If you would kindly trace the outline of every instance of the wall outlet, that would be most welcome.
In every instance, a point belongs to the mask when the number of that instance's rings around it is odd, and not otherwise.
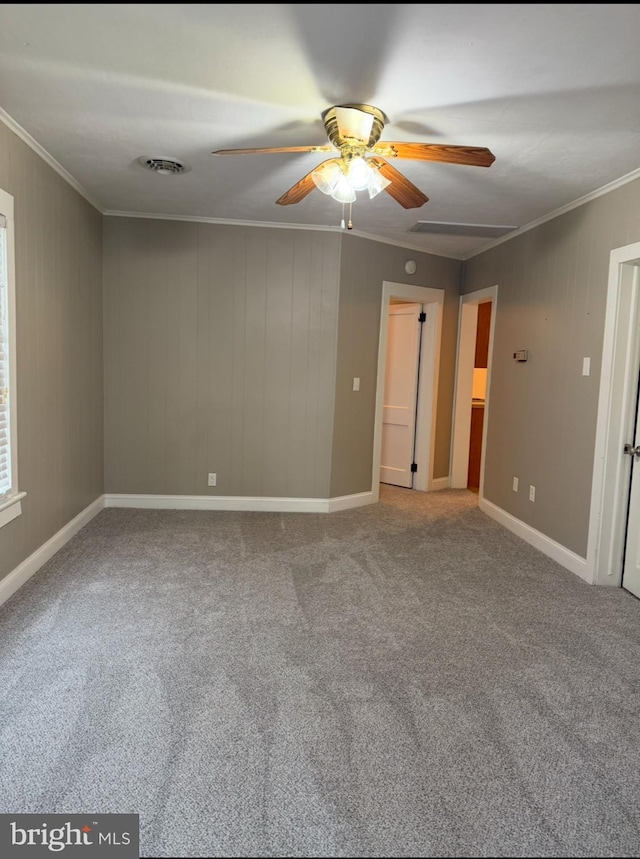
[[[513,483],[512,488],[514,492],[518,492],[519,478],[514,476],[513,479]]]
[[[529,499],[531,502],[535,502],[535,487],[536,486],[530,485],[529,490]]]
[[[209,473],[208,476],[208,486],[216,486],[217,484],[217,474],[215,473]]]

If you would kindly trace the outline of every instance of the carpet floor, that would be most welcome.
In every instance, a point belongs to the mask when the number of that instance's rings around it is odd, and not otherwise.
[[[624,590],[591,587],[481,513],[474,494],[463,489],[424,493],[383,486],[379,504],[327,515],[107,509],[101,512],[0,609],[0,813],[139,813],[142,857],[299,857],[640,856],[640,602]]]

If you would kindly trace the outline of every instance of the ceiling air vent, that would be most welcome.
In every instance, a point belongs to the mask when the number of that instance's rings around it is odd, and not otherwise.
[[[141,165],[154,172],[161,175],[173,175],[187,172],[188,168],[182,163],[174,159],[165,157],[142,157],[137,160]]]
[[[499,237],[519,228],[511,226],[439,222],[419,221],[407,231],[413,233],[422,233],[461,236],[495,238]]]

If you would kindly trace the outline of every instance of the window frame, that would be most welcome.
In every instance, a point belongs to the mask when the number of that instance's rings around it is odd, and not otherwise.
[[[16,301],[15,256],[14,197],[0,188],[0,212],[6,220],[5,234],[6,264],[6,288],[8,327],[9,399],[9,415],[8,438],[11,473],[11,486],[9,491],[0,495],[0,528],[17,518],[22,513],[21,502],[27,493],[19,490],[18,478],[17,421],[17,378],[16,355]],[[5,284],[0,283],[0,289],[5,288]]]

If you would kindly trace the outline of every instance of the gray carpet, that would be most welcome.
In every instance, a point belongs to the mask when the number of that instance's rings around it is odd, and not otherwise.
[[[478,511],[476,495],[461,489],[424,494],[383,486],[380,504],[330,515],[122,510],[103,510],[0,610],[0,812],[138,813],[141,821],[142,856],[640,856],[640,602],[623,590],[590,587]]]

